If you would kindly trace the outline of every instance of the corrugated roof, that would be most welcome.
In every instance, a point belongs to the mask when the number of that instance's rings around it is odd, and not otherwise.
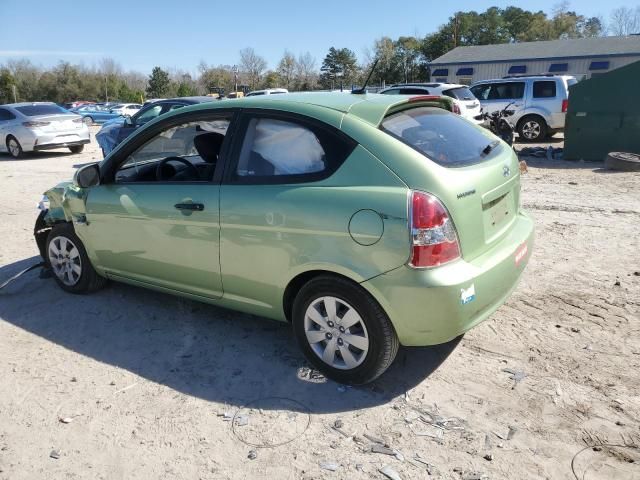
[[[584,57],[619,55],[629,54],[634,55],[640,55],[640,35],[616,37],[602,37],[531,42],[458,47],[433,61],[431,65],[467,63],[478,63],[490,61],[502,61]]]

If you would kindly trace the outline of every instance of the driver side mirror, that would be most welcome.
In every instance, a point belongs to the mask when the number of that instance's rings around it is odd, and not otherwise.
[[[74,175],[73,180],[74,185],[81,188],[88,188],[92,186],[98,185],[100,181],[100,172],[98,163],[92,163],[94,164],[87,165],[77,170]]]

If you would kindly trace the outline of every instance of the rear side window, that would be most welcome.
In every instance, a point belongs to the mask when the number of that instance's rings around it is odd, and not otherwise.
[[[533,98],[556,98],[556,81],[535,81],[533,85]]]
[[[16,118],[15,115],[6,109],[2,108],[0,108],[0,121],[2,121],[11,120]]]
[[[433,161],[445,167],[459,167],[478,163],[490,158],[502,148],[500,143],[495,137],[470,123],[459,116],[437,107],[417,107],[394,114],[386,118],[382,123],[382,129],[420,152]]]
[[[459,88],[454,88],[446,90],[445,89],[442,93],[445,95],[458,100],[476,100],[476,98],[469,88],[465,87],[457,87]]]
[[[255,117],[248,121],[235,172],[236,179],[241,182],[258,183],[282,183],[312,181],[326,177],[338,168],[354,148],[355,144],[327,130],[290,119],[282,119],[263,117]]]
[[[59,106],[54,104],[37,104],[33,105],[29,105],[25,106],[15,107],[19,112],[27,116],[51,115],[54,114],[65,114],[70,113],[66,111],[66,110]]]

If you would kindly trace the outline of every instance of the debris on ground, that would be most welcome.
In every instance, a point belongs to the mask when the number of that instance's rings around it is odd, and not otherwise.
[[[257,458],[257,451],[255,450],[250,450],[248,454],[248,458],[251,460],[253,460]]]
[[[331,462],[321,462],[320,465],[319,465],[321,469],[332,471],[336,471],[339,467],[339,465],[335,463]]]
[[[52,450],[50,453],[49,457],[53,459],[59,459],[60,457],[60,453],[56,450]]]
[[[388,465],[387,465],[382,468],[378,471],[381,473],[391,480],[401,480],[401,478],[398,472]]]
[[[59,422],[64,424],[68,424],[72,422],[73,420],[73,418],[69,417],[65,417],[63,418],[59,418]]]
[[[519,156],[529,156],[533,157],[559,160],[563,160],[563,148],[554,148],[550,146],[546,148],[544,147],[525,147],[515,152]]]
[[[483,458],[488,461],[492,461],[493,459],[493,455],[490,453],[486,453],[488,454],[483,455]]]
[[[486,474],[482,474],[477,472],[471,472],[462,476],[462,480],[488,480],[488,476]]]
[[[371,452],[374,453],[378,453],[393,456],[397,453],[393,450],[389,448],[376,443],[371,446]]]
[[[236,416],[235,422],[236,426],[244,426],[248,425],[249,421],[249,417],[246,415],[241,414]]]
[[[515,370],[507,368],[503,368],[502,371],[509,374],[510,375],[512,380],[514,380],[514,386],[511,388],[515,388],[515,386],[525,378],[526,378],[527,374],[523,371]]]
[[[343,426],[343,421],[340,419],[336,419],[334,423],[334,428],[339,429],[341,429]]]

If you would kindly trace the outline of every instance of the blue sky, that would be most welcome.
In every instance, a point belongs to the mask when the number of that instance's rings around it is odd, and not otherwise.
[[[503,7],[514,4],[525,9],[551,11],[558,0],[488,1],[425,2],[417,0],[356,2],[347,0],[314,2],[308,7],[300,0],[218,2],[199,0],[100,0],[0,0],[0,64],[10,58],[28,58],[38,65],[49,66],[61,59],[90,66],[105,57],[115,58],[126,70],[137,70],[146,74],[156,65],[195,73],[198,63],[203,60],[209,64],[237,64],[240,49],[251,46],[268,61],[270,68],[275,67],[286,48],[296,54],[308,51],[315,57],[319,65],[330,46],[349,47],[361,58],[365,48],[370,46],[375,38],[385,35],[395,38],[401,35],[424,35],[433,31],[456,10],[483,10],[492,5]],[[602,15],[606,18],[614,7],[634,4],[635,0],[620,3],[591,0],[574,1],[570,6],[585,16]]]

